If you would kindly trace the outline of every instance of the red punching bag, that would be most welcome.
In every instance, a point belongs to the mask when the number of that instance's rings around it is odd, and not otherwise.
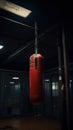
[[[43,56],[40,54],[36,54],[38,55],[34,54],[30,56],[30,63],[29,78],[29,87],[30,85],[29,90],[29,96],[30,100],[33,105],[39,105],[42,103],[44,96],[44,95],[43,91],[44,93],[43,88],[43,71],[42,62]]]

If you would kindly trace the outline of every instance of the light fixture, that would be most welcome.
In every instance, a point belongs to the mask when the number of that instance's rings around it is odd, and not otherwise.
[[[72,81],[73,80],[70,80],[70,84]]]
[[[25,17],[26,18],[32,11],[22,7],[13,3],[6,0],[0,0],[0,8],[15,14],[21,16],[21,17]]]
[[[12,77],[12,79],[19,79],[19,77]]]
[[[5,46],[2,45],[0,45],[0,49],[1,49]]]
[[[10,84],[14,84],[15,83],[11,81]]]
[[[45,79],[46,83],[47,82],[51,81],[49,79]]]

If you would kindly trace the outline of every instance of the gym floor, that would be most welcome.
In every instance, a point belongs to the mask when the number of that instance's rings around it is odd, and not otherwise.
[[[0,119],[0,130],[61,130],[61,126],[59,121],[57,120],[50,120],[46,118],[42,118],[38,117],[36,118],[34,117],[30,118],[32,117],[27,117],[25,118],[12,118],[8,119],[10,118],[6,119]]]

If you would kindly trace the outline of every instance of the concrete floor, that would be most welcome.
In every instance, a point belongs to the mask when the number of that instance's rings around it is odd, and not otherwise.
[[[37,118],[33,117],[35,118],[27,117],[25,118],[16,118],[4,119],[0,119],[0,126],[0,130],[2,130],[1,128],[5,128],[3,130],[5,129],[6,130],[61,130],[60,122],[56,120],[50,120],[46,118],[38,118],[40,117]],[[12,127],[13,128],[8,128],[8,127]],[[7,129],[6,128],[7,126]]]

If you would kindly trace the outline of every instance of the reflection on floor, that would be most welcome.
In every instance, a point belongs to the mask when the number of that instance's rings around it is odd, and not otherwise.
[[[50,120],[46,118],[39,118],[41,117],[34,118],[28,117],[30,118],[27,117],[25,118],[16,118],[4,119],[0,119],[0,130],[61,130],[60,122],[56,120]]]

